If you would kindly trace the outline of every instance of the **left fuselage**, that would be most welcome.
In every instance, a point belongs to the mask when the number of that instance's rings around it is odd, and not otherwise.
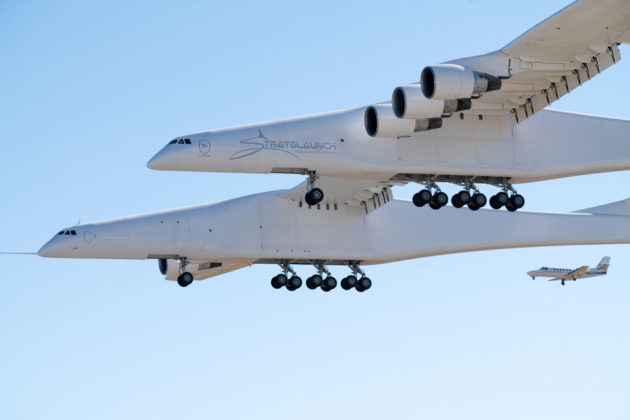
[[[364,107],[318,115],[202,132],[179,137],[168,144],[147,163],[150,168],[159,170],[258,173],[300,173],[315,172],[319,175],[387,180],[399,174],[488,177],[511,179],[512,183],[526,182],[599,172],[630,169],[630,120],[597,117],[554,111],[543,111],[515,127],[508,116],[489,115],[480,120],[467,115],[463,120],[456,115],[446,119],[441,129],[415,133],[412,137],[394,138],[372,138],[365,133]]]

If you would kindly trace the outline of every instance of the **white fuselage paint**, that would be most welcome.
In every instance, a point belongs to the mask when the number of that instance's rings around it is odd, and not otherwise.
[[[467,114],[461,120],[458,113],[445,120],[441,129],[415,133],[411,138],[371,138],[365,132],[363,116],[365,107],[349,110],[197,133],[180,137],[190,139],[190,144],[168,144],[149,161],[148,167],[161,170],[254,173],[315,171],[319,175],[387,180],[398,174],[417,174],[506,177],[514,183],[529,182],[592,173],[630,169],[630,120],[599,117],[556,111],[542,111],[519,125],[513,126],[510,117],[502,115],[484,115],[482,121]]]
[[[630,216],[532,212],[520,211],[515,213],[483,209],[473,212],[448,206],[436,211],[429,208],[416,208],[410,201],[394,200],[365,216],[363,208],[339,204],[338,210],[303,206],[296,201],[278,197],[283,191],[273,191],[222,202],[100,222],[82,224],[69,228],[77,232],[77,236],[57,235],[41,248],[39,255],[46,257],[133,259],[186,257],[191,262],[213,261],[246,265],[257,262],[296,261],[360,261],[364,264],[375,264],[442,254],[470,251],[531,246],[618,243],[630,243]]]

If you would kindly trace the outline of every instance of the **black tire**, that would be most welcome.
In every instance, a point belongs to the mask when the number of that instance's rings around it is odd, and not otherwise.
[[[460,201],[465,205],[466,204],[470,201],[471,197],[470,193],[464,189],[457,194],[455,195],[458,196]]]
[[[302,280],[299,276],[293,275],[288,280],[286,284],[287,290],[292,291],[296,290],[302,286]]]
[[[435,210],[439,210],[441,207],[440,205],[435,203],[432,200],[429,204],[430,207]]]
[[[474,203],[474,204],[477,208],[481,208],[485,206],[487,202],[486,196],[484,194],[480,193],[476,193],[472,195],[470,202]]]
[[[322,282],[322,278],[319,274],[315,274],[307,279],[306,284],[307,287],[312,290],[317,288],[321,286]]]
[[[517,208],[513,206],[509,201],[505,206],[507,211],[511,212],[515,212],[517,209]]]
[[[459,195],[455,194],[457,195],[453,195],[451,199],[451,203],[455,208],[459,208],[463,207],[464,204],[459,197]]]
[[[276,289],[280,289],[281,288],[287,284],[287,279],[286,275],[282,274],[279,274],[272,278],[271,283],[272,287]]]
[[[437,192],[437,193],[433,195],[431,199],[431,203],[434,203],[437,208],[439,208],[444,206],[449,203],[448,202],[448,196],[443,192]]]
[[[337,286],[337,281],[334,277],[330,276],[329,276],[324,279],[322,283],[321,288],[323,291],[327,292],[333,289]]]
[[[427,203],[431,200],[432,196],[431,191],[427,189],[424,189],[418,192],[418,193],[420,197],[423,202]]]
[[[479,208],[476,204],[471,201],[468,204],[468,208],[473,211],[475,211],[479,210]]]
[[[514,208],[518,209],[522,208],[525,204],[525,200],[523,196],[519,194],[513,194],[509,199],[509,201]]]
[[[311,197],[311,198],[314,202],[314,204],[318,204],[319,203],[323,200],[324,196],[324,194],[322,190],[318,188],[314,188],[309,192]]]
[[[489,201],[490,206],[494,209],[498,209],[497,210],[501,208],[501,204],[500,203],[499,204],[496,195],[492,195]]]
[[[358,282],[357,286],[357,290],[361,292],[365,291],[371,288],[372,283],[370,279],[367,277],[362,277]]]
[[[345,290],[349,290],[355,287],[357,283],[357,279],[354,275],[350,275],[341,280],[341,287]]]
[[[315,200],[312,198],[311,193],[310,191],[306,193],[304,198],[306,203],[310,206],[317,204]]]
[[[417,193],[413,195],[412,200],[413,204],[417,207],[421,207],[425,205],[426,203],[426,202],[422,200],[420,193]]]
[[[498,203],[502,206],[506,205],[508,203],[509,199],[508,195],[504,192],[502,191],[498,193],[494,196],[497,198],[497,203]]]
[[[185,272],[178,276],[177,281],[178,285],[182,287],[186,287],[193,283],[194,278],[192,274],[188,272]]]

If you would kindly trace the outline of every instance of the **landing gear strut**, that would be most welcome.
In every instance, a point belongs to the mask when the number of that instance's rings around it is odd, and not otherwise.
[[[524,197],[516,192],[513,186],[508,182],[507,178],[504,178],[500,186],[503,190],[491,197],[490,202],[491,207],[495,209],[499,209],[504,206],[508,211],[513,212],[523,207],[525,203]],[[510,196],[508,196],[508,192],[512,192]]]
[[[305,195],[305,202],[310,206],[316,205],[322,201],[324,197],[324,192],[320,189],[315,187],[315,182],[319,177],[315,173],[315,171],[308,171],[307,193]]]
[[[448,197],[431,178],[429,175],[422,183],[427,187],[414,195],[412,199],[413,203],[418,207],[421,207],[428,203],[432,209],[436,210],[439,209],[448,203]],[[431,190],[435,190],[434,194]]]
[[[280,266],[283,270],[283,273],[277,275],[272,278],[271,284],[275,289],[279,289],[285,287],[290,291],[296,290],[302,286],[302,279],[299,277],[288,263],[281,263]],[[291,273],[291,276],[289,277],[288,273]]]
[[[341,283],[341,287],[345,290],[349,290],[353,288],[360,292],[363,292],[371,288],[372,283],[370,279],[366,277],[364,271],[360,268],[358,264],[354,263],[349,263],[348,267],[352,270],[353,274],[348,276],[343,279]],[[357,274],[361,274],[361,278],[357,279]]]
[[[188,262],[186,258],[181,258],[180,261],[180,274],[177,279],[177,281],[178,285],[182,287],[186,287],[193,283],[194,278],[193,275],[189,272],[186,271],[186,267],[188,264]]]
[[[331,274],[325,266],[321,263],[313,263],[318,272],[318,273],[308,278],[306,282],[307,287],[312,290],[320,287],[324,292],[328,292],[333,289],[337,286],[337,281]],[[324,272],[327,275],[324,278]]]

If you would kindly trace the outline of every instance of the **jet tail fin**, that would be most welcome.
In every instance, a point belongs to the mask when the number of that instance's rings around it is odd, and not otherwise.
[[[599,263],[596,268],[599,271],[605,271],[608,269],[610,262],[610,257],[605,255]]]

